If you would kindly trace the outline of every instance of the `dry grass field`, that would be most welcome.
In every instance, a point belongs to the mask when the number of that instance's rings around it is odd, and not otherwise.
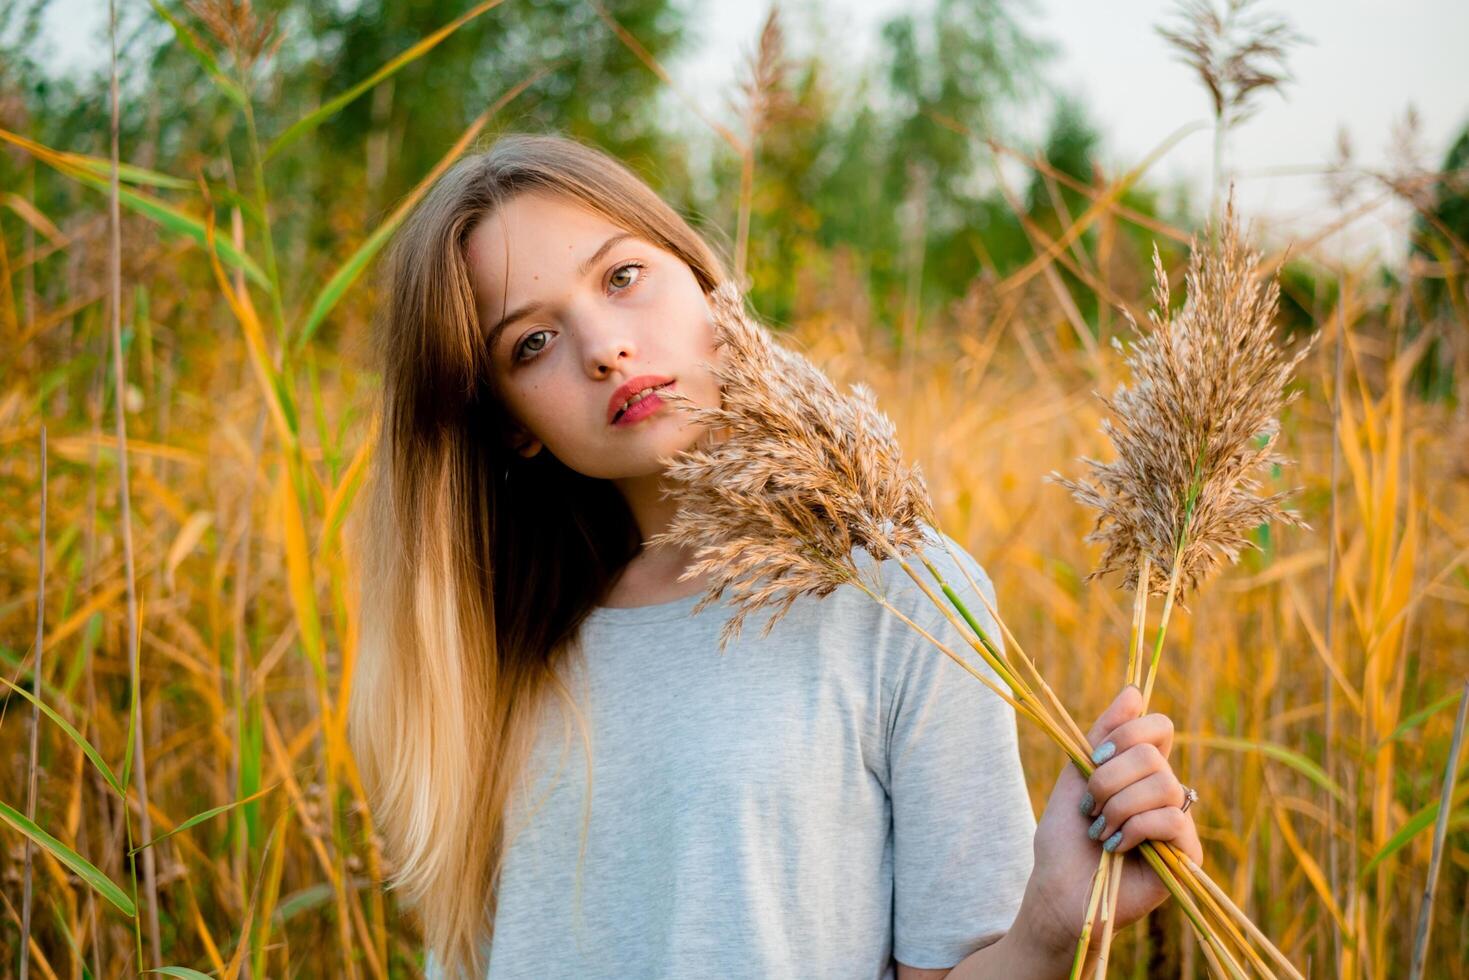
[[[376,379],[364,368],[363,340],[373,306],[370,278],[336,280],[291,307],[297,254],[321,243],[277,242],[270,251],[245,236],[242,211],[261,202],[216,200],[220,223],[198,202],[199,188],[124,170],[115,191],[106,158],[72,156],[10,134],[6,144],[36,163],[100,191],[87,200],[90,218],[62,229],[0,188],[0,974],[14,975],[24,934],[31,977],[123,977],[142,967],[171,966],[224,977],[411,976],[422,968],[413,925],[378,885],[384,871],[345,734],[359,613],[344,528],[372,451],[367,435]],[[1341,265],[1296,242],[1290,259],[1314,270],[1309,294],[1283,283],[1297,341],[1315,333],[1278,448],[1291,459],[1267,489],[1299,489],[1292,503],[1310,526],[1257,533],[1256,548],[1176,611],[1153,704],[1178,723],[1175,769],[1201,793],[1194,812],[1206,848],[1205,868],[1307,977],[1408,977],[1429,887],[1433,912],[1422,976],[1469,977],[1469,753],[1458,751],[1454,727],[1469,676],[1469,303],[1462,292],[1469,249],[1385,275]],[[1133,596],[1112,580],[1086,581],[1099,548],[1083,540],[1095,517],[1046,476],[1081,476],[1081,457],[1112,459],[1097,395],[1124,383],[1122,308],[1143,320],[1150,298],[1150,258],[1125,226],[1170,246],[1166,266],[1179,295],[1188,232],[1126,211],[1108,178],[1078,186],[1089,205],[1066,229],[1035,229],[1036,259],[1010,274],[978,277],[964,300],[916,325],[880,323],[861,298],[852,255],[839,252],[801,270],[785,338],[842,384],[865,381],[923,469],[944,526],[993,576],[1006,620],[1076,717],[1094,717],[1123,683]],[[1205,975],[1182,915],[1170,904],[1118,936],[1112,973],[1128,977]],[[1038,811],[1063,759],[1042,733],[1022,727],[1023,753]],[[1082,324],[1057,271],[1065,270],[1093,292],[1103,313]],[[29,273],[42,261],[66,262],[66,290],[39,294]],[[1451,373],[1449,394],[1426,395],[1420,379],[1430,362]],[[356,232],[329,248],[365,267]],[[1451,298],[1432,318],[1420,297],[1446,284]],[[194,204],[158,211],[172,189],[194,194]],[[108,204],[117,201],[117,267]],[[1266,250],[1265,270],[1274,274],[1285,256]]]

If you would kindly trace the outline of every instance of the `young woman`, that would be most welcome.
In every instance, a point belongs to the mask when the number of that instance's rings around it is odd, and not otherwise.
[[[1102,847],[1128,852],[1145,840],[1170,841],[1201,861],[1200,843],[1168,760],[1173,728],[1165,714],[1142,714],[1139,689],[1126,686],[1087,734],[1105,758],[1089,781],[1066,764],[1037,823],[1020,766],[1014,710],[880,605],[853,588],[797,601],[766,638],[751,629],[719,656],[720,604],[689,615],[707,580],[677,581],[692,555],[640,546],[672,519],[658,460],[720,436],[691,426],[655,392],[670,383],[703,406],[719,404],[709,295],[727,276],[717,255],[679,215],[617,160],[569,138],[513,134],[460,161],[436,183],[396,236],[387,261],[387,302],[374,339],[383,388],[375,467],[352,532],[362,558],[362,642],[352,697],[351,735],[396,886],[422,917],[433,975],[483,977],[1065,977]],[[956,649],[964,643],[900,569],[883,560],[875,569],[892,603]],[[1118,925],[1131,923],[1168,897],[1153,871],[1133,854],[1124,873]],[[927,554],[955,585],[972,580],[993,601],[993,586],[970,554],[936,532]]]

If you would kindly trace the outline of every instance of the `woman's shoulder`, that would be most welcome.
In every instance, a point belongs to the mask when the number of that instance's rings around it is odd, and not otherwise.
[[[932,565],[944,582],[962,598],[976,598],[976,588],[993,606],[995,596],[993,583],[981,563],[958,541],[946,533],[925,523],[922,543],[913,553],[876,559],[861,548],[854,551],[859,572],[871,575],[874,566],[885,598],[906,614],[934,608],[934,603],[910,573],[908,568],[937,596],[942,597],[941,587],[927,567]],[[984,601],[970,611],[977,615],[985,612]]]
[[[957,595],[972,619],[996,648],[1003,648],[995,588],[987,571],[968,549],[949,535],[926,525],[923,540],[914,553],[867,563],[869,573],[874,563],[888,609],[862,595],[866,604],[876,609],[876,619],[867,620],[872,650],[877,656],[885,685],[898,690],[913,685],[924,687],[948,678],[949,671],[962,678],[963,672],[932,645],[930,637],[996,681],[999,677],[971,646],[972,630],[957,626],[958,615],[927,566],[931,565],[949,588]],[[977,681],[966,679],[977,689],[983,689]],[[956,613],[954,621],[947,614]]]

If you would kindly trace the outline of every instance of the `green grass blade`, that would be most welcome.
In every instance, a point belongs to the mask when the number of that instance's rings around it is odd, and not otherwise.
[[[1315,762],[1300,753],[1271,742],[1236,737],[1187,733],[1180,733],[1175,736],[1175,742],[1190,742],[1208,747],[1258,752],[1297,771],[1319,787],[1330,793],[1342,803],[1346,802],[1345,792]]]
[[[136,212],[154,221],[166,230],[193,240],[201,246],[207,247],[203,222],[160,201],[137,192],[119,188],[119,199]],[[216,250],[223,261],[242,269],[250,280],[270,293],[272,287],[267,276],[247,254],[239,250],[227,239],[217,238]],[[105,189],[101,181],[78,174],[80,178],[101,190]]]
[[[264,703],[259,694],[255,693],[248,698],[243,710],[239,736],[240,742],[240,766],[238,794],[251,797],[251,801],[240,808],[248,848],[253,852],[260,845],[263,834],[260,809],[262,805],[252,797],[262,788],[264,768]]]
[[[8,678],[0,677],[0,681],[13,691],[29,701],[44,714],[61,728],[95,766],[107,782],[120,797],[126,797],[124,785],[112,771],[95,747],[68,721],[43,701],[39,700],[29,691],[14,684]]]
[[[244,798],[202,812],[184,821],[169,831],[129,850],[130,855],[156,844],[176,834],[189,829],[214,817],[260,798],[274,789],[277,783]]]
[[[302,914],[314,911],[332,902],[334,897],[334,888],[330,883],[320,882],[301,889],[286,896],[278,903],[271,917],[272,927],[278,928]],[[346,887],[350,892],[373,887],[372,879],[365,877],[352,877],[347,880]]]
[[[208,975],[190,968],[175,966],[166,966],[143,971],[147,973],[152,973],[175,978],[179,980],[215,980]]]
[[[1435,800],[1410,818],[1358,872],[1358,881],[1363,882],[1378,865],[1404,847],[1419,833],[1431,826],[1437,818],[1441,801]],[[1469,810],[1450,812],[1450,819],[1456,824],[1469,818]]]
[[[0,645],[0,663],[16,674],[29,670],[30,658],[30,649],[29,644],[23,656],[12,648]],[[42,690],[44,695],[49,696],[52,700],[63,704],[65,708],[77,710],[61,688],[43,679]]]
[[[332,276],[316,297],[301,328],[297,333],[294,344],[298,353],[376,255],[403,219],[397,212],[382,223],[339,269]]]
[[[137,740],[137,723],[140,712],[140,680],[136,672],[132,672],[130,687],[130,698],[128,706],[128,716],[129,720],[123,770],[121,777],[122,783],[125,787],[130,782],[133,763],[134,748]]]
[[[191,216],[160,200],[119,184],[119,200],[132,210],[152,220],[168,231],[193,240],[207,249],[209,245],[204,222]],[[59,172],[104,194],[110,194],[110,179],[90,165],[78,162],[73,155],[57,151],[0,129],[0,140],[14,144]],[[258,265],[246,254],[237,249],[226,239],[216,239],[215,250],[221,259],[243,270],[250,279],[270,293],[272,286]]]
[[[331,885],[326,883],[317,883],[293,893],[278,903],[272,917],[273,926],[279,927],[300,914],[318,909],[330,903],[334,897],[334,891]]]
[[[60,902],[53,901],[52,906],[53,916],[57,929],[65,938],[72,953],[74,965],[80,969],[82,980],[93,980],[93,975],[87,965],[81,950],[66,920]]]
[[[193,185],[191,181],[130,164],[119,163],[118,171],[120,183],[174,190],[189,190]],[[68,154],[77,168],[90,173],[103,180],[110,180],[110,161],[95,157],[78,154]]]
[[[1408,732],[1420,726],[1435,714],[1447,707],[1454,705],[1460,700],[1461,694],[1457,692],[1447,695],[1423,708],[1406,718],[1386,737],[1373,746],[1366,755],[1367,762],[1374,760],[1378,752],[1389,743],[1399,739]]]
[[[109,159],[68,151],[56,150],[0,127],[0,138],[40,159],[59,170],[69,167],[74,167],[91,173],[104,180],[110,180],[111,163]],[[118,173],[120,183],[126,183],[180,190],[188,190],[193,186],[192,181],[123,162],[119,162]]]
[[[0,801],[0,818],[47,851],[69,868],[121,911],[130,918],[136,916],[136,907],[130,897],[115,883],[92,864],[9,805]]]
[[[125,163],[119,163],[119,182],[124,183],[173,190],[188,191],[196,188],[196,182]],[[65,158],[64,165],[58,165],[47,159],[59,171],[69,176],[78,177],[66,168],[73,168],[106,183],[110,181],[110,164],[108,160],[87,155],[68,152],[60,155]],[[258,224],[262,224],[260,212],[253,202],[237,191],[227,187],[211,185],[211,193],[219,200],[239,207],[244,214]],[[5,139],[7,134],[0,129],[0,139]]]

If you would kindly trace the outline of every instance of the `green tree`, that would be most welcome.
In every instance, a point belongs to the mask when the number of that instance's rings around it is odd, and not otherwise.
[[[840,253],[848,255],[876,316],[893,324],[903,321],[905,305],[934,306],[963,295],[992,245],[1008,257],[1025,244],[1003,201],[997,204],[987,184],[992,160],[984,137],[1011,139],[1011,120],[1042,97],[1038,69],[1050,48],[1033,38],[997,0],[941,0],[924,14],[904,13],[883,23],[879,57],[854,69],[848,98],[838,98],[820,53],[799,71],[791,89],[793,109],[760,149],[752,224],[751,270],[757,307],[778,321],[800,305],[794,274],[817,280],[833,273],[824,266]],[[725,166],[716,172],[703,208],[715,214],[733,213],[738,174]]]
[[[1415,304],[1411,325],[1414,333],[1426,328],[1437,332],[1415,371],[1415,381],[1426,397],[1453,397],[1455,379],[1469,377],[1469,336],[1465,335],[1464,323],[1469,323],[1469,276],[1462,271],[1469,265],[1469,125],[1465,126],[1449,149],[1426,201],[1414,220],[1409,243],[1410,256],[1429,263],[1438,270],[1410,283],[1420,301]]]

